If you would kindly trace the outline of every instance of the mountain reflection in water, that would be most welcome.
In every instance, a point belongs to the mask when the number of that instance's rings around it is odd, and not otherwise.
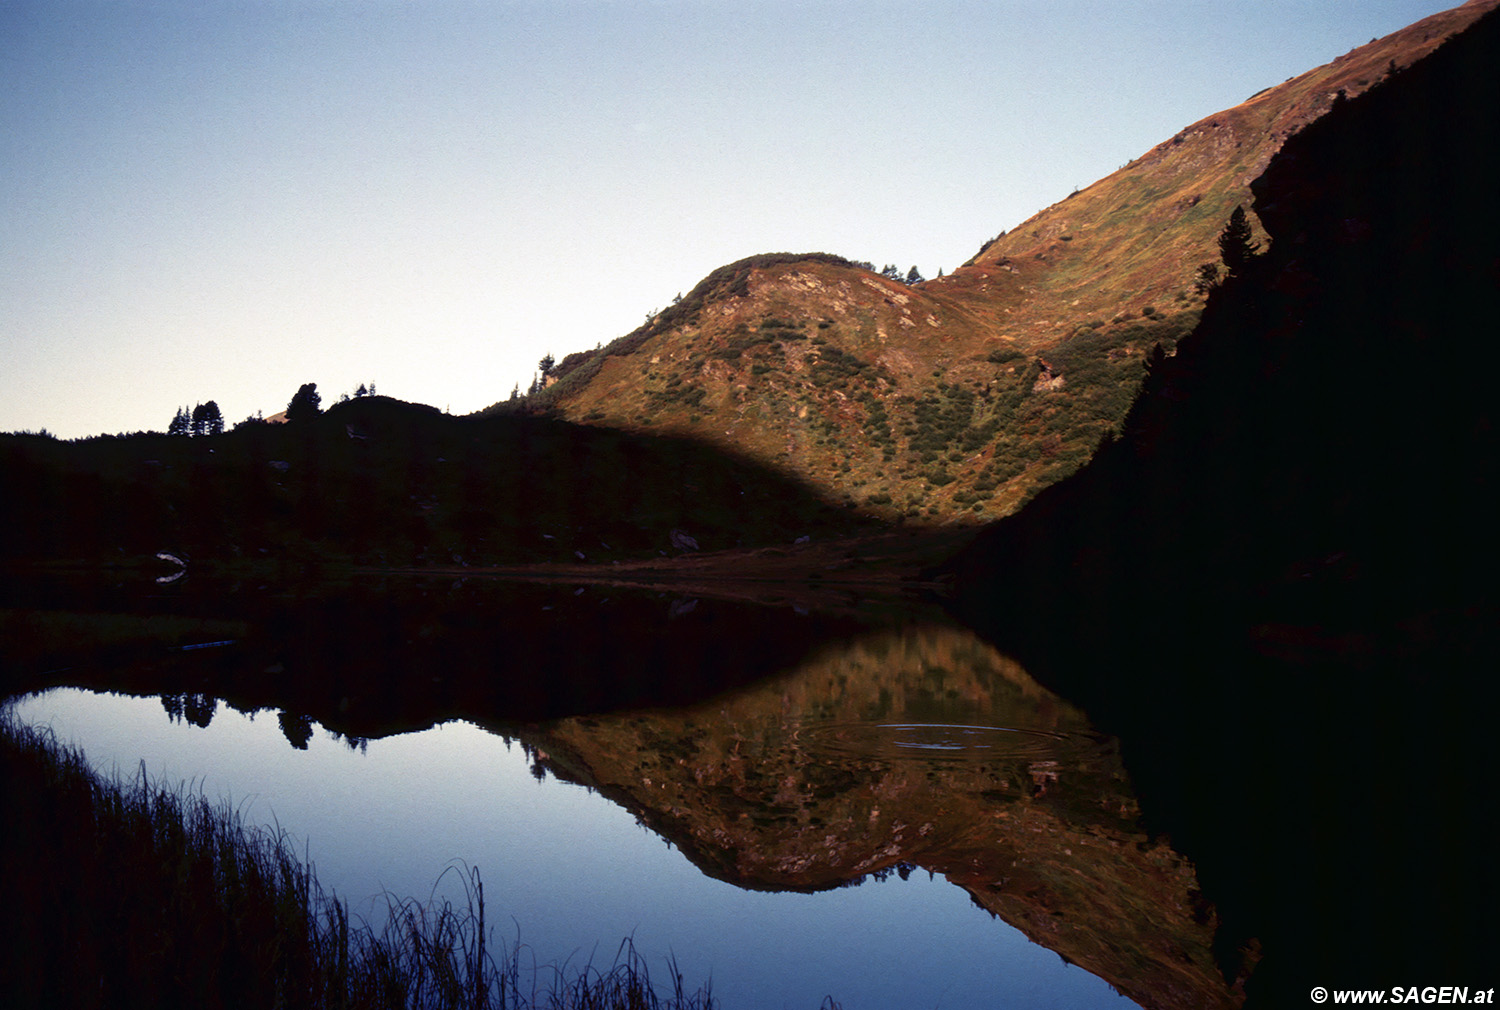
[[[550,772],[598,789],[683,850],[705,873],[745,888],[816,891],[919,868],[942,875],[968,892],[973,902],[1148,1007],[1231,1006],[1237,1002],[1211,958],[1214,916],[1199,894],[1192,869],[1167,846],[1139,830],[1139,812],[1113,741],[1093,733],[1083,713],[1036,684],[1022,669],[962,628],[928,623],[876,630],[824,648],[791,673],[693,707],[560,720],[530,737]]]
[[[1095,734],[1085,716],[976,636],[919,607],[870,606],[852,595],[827,612],[596,586],[421,580],[271,593],[252,588],[156,598],[148,604],[109,594],[111,620],[123,624],[168,610],[207,622],[239,621],[244,632],[231,643],[199,650],[144,641],[23,686],[73,685],[159,697],[168,717],[207,728],[221,709],[276,712],[276,725],[293,747],[307,749],[318,724],[353,744],[461,719],[523,744],[537,776],[581,784],[603,795],[679,850],[705,875],[749,892],[823,892],[922,870],[958,885],[976,905],[1146,1007],[1234,1006],[1240,999],[1221,979],[1210,953],[1216,916],[1199,894],[1192,867],[1144,831],[1114,740]],[[1004,976],[1010,965],[974,965],[980,978]],[[923,972],[924,953],[912,950],[909,970]]]

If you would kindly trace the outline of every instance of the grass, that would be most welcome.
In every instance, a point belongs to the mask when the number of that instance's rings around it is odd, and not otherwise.
[[[711,1010],[716,1004],[707,985],[690,992],[670,959],[671,985],[658,991],[632,941],[625,940],[609,968],[581,967],[521,968],[522,944],[495,950],[478,869],[467,872],[464,904],[389,899],[383,927],[351,921],[346,902],[324,892],[309,865],[298,858],[284,831],[245,824],[232,806],[148,781],[143,772],[131,781],[104,780],[90,768],[81,750],[60,745],[48,730],[20,725],[8,712],[0,716],[0,799],[6,827],[0,834],[0,890],[6,897],[0,928],[0,1004],[9,1007],[186,1007],[489,1008],[515,1010]]]

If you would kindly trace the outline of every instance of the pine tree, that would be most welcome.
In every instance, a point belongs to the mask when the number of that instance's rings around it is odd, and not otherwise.
[[[205,404],[199,403],[192,410],[190,425],[191,434],[195,437],[201,436],[207,433],[207,417]]]
[[[191,422],[189,414],[185,407],[179,407],[167,429],[167,435],[179,435],[186,436],[191,434]]]
[[[302,385],[289,403],[286,412],[286,418],[289,423],[298,423],[310,420],[320,413],[321,398],[316,389],[316,383],[307,383]]]
[[[215,401],[209,400],[203,406],[204,420],[202,433],[210,435],[222,434],[224,427],[224,420],[220,409]]]
[[[1257,256],[1261,245],[1253,240],[1253,231],[1243,206],[1236,207],[1218,240],[1222,260],[1228,276],[1235,276]]]
[[[924,280],[917,266],[913,265],[904,280],[906,284],[911,285],[922,282]]]

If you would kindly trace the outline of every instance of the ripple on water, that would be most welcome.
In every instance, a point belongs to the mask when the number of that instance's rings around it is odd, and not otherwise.
[[[1099,737],[1076,733],[1064,733],[1030,728],[915,722],[830,722],[804,724],[795,735],[799,745],[811,754],[823,754],[830,758],[900,761],[944,761],[957,762],[1004,759],[1040,760],[1073,758],[1097,751],[1103,743]]]

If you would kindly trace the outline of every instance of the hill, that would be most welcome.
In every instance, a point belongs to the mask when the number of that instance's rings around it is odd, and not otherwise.
[[[651,438],[540,417],[457,418],[427,407],[375,395],[338,404],[305,423],[253,424],[208,437],[137,435],[64,442],[38,435],[0,435],[0,477],[8,491],[0,500],[0,560],[121,559],[167,550],[219,561],[238,559],[469,566],[560,561],[594,563],[765,545],[860,532],[876,525],[743,458],[678,438]]]
[[[1083,706],[1098,725],[1118,734],[1144,810],[1198,868],[1204,891],[1224,916],[1216,948],[1232,975],[1237,949],[1257,937],[1265,954],[1248,990],[1259,1007],[1300,1004],[1313,985],[1384,988],[1439,974],[1457,978],[1489,969],[1496,942],[1495,805],[1483,801],[1500,769],[1489,735],[1500,658],[1494,573],[1500,551],[1492,510],[1499,484],[1495,384],[1500,351],[1489,335],[1500,307],[1499,119],[1500,15],[1490,14],[1448,45],[1292,136],[1252,185],[1256,212],[1271,234],[1269,250],[1211,295],[1197,330],[1151,373],[1117,440],[1082,470],[985,532],[947,568],[959,612],[1048,686]],[[1442,382],[1423,374],[1419,362],[1438,363]]]
[[[1144,374],[1144,360],[1157,342],[1169,353],[1198,320],[1203,297],[1195,288],[1196,269],[1218,260],[1217,237],[1235,206],[1251,202],[1249,186],[1289,136],[1326,113],[1342,95],[1351,98],[1428,53],[1496,3],[1476,0],[1373,42],[1188,127],[1114,173],[984,244],[976,257],[946,277],[908,285],[836,256],[771,253],[716,269],[683,299],[638,329],[597,350],[565,356],[538,395],[483,411],[538,410],[593,426],[682,434],[737,452],[820,489],[835,500],[882,518],[979,522],[1010,513],[1041,488],[1076,470],[1125,414]]]

